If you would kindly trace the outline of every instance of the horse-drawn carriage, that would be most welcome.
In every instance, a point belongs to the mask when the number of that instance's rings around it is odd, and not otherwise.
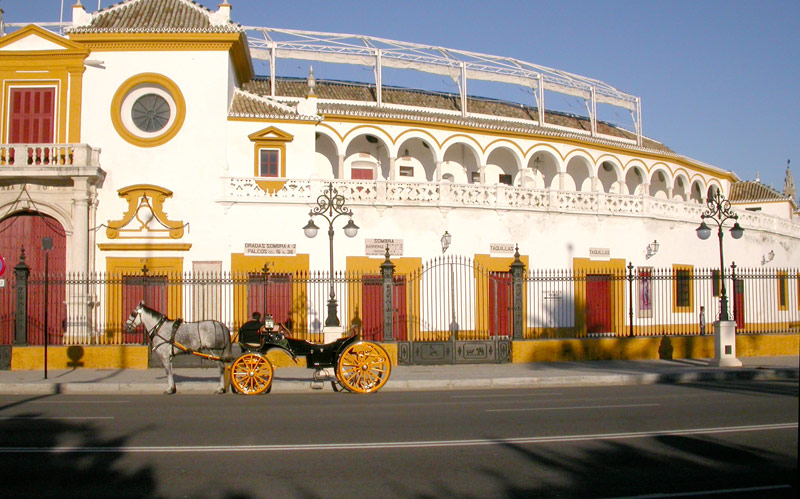
[[[177,320],[172,320],[140,303],[131,313],[126,325],[129,330],[142,323],[153,351],[160,359],[167,374],[167,393],[176,393],[172,370],[172,360],[175,355],[190,354],[218,362],[220,366],[220,382],[216,393],[225,393],[229,371],[232,390],[249,396],[269,392],[274,378],[274,368],[267,354],[272,349],[283,350],[295,360],[302,355],[306,358],[306,367],[314,370],[314,380],[324,379],[325,369],[334,369],[333,387],[357,393],[374,393],[386,384],[391,372],[391,362],[387,353],[380,345],[367,341],[362,341],[354,334],[338,339],[331,343],[318,344],[285,336],[281,326],[276,326],[271,317],[267,316],[264,325],[260,330],[260,341],[248,343],[240,342],[242,353],[234,359],[231,352],[231,336],[227,326],[217,321],[204,321],[188,323]]]

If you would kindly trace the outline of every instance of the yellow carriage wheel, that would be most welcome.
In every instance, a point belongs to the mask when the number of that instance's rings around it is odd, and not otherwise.
[[[386,351],[379,345],[369,342],[358,342],[347,347],[340,355],[336,368],[336,376],[340,384],[350,391],[360,393],[369,393],[378,391],[387,381],[391,372],[391,361]]]
[[[234,388],[240,393],[247,395],[255,395],[263,393],[271,387],[273,376],[273,368],[270,361],[263,355],[256,353],[247,353],[238,357],[234,362],[231,368],[231,382]]]

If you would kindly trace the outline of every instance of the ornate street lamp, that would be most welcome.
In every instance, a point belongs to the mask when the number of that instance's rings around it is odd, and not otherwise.
[[[735,221],[733,226],[730,230],[731,236],[735,239],[741,238],[743,234],[743,229],[738,223],[738,215],[732,212],[730,208],[730,202],[724,198],[719,191],[715,191],[713,195],[707,200],[707,209],[701,216],[701,224],[696,230],[697,235],[701,240],[705,240],[709,238],[711,234],[711,229],[704,221],[710,220],[716,223],[718,227],[718,231],[720,262],[720,277],[721,287],[720,308],[719,321],[729,321],[728,306],[728,302],[726,291],[724,273],[723,240],[723,232],[722,230],[724,222],[731,220]]]
[[[317,206],[309,211],[310,220],[303,229],[306,236],[312,238],[316,236],[319,229],[313,221],[314,216],[320,216],[329,222],[328,232],[330,253],[330,277],[331,281],[328,305],[328,314],[324,326],[339,327],[340,323],[337,313],[337,303],[334,286],[334,251],[333,240],[334,236],[333,223],[337,218],[344,215],[352,218],[353,212],[345,206],[345,198],[329,183],[327,188],[317,199]],[[343,229],[346,236],[352,238],[357,234],[359,227],[350,219]]]

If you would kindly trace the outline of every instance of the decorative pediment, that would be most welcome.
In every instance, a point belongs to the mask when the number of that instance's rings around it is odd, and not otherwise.
[[[109,239],[135,238],[150,239],[179,239],[183,236],[185,224],[181,221],[171,221],[163,209],[164,201],[174,195],[171,191],[158,186],[146,184],[139,184],[123,188],[118,191],[119,196],[127,200],[128,208],[120,220],[108,221],[106,233]]]
[[[284,143],[293,141],[294,136],[275,127],[269,127],[253,133],[247,137],[253,142],[265,142],[276,143],[274,142]]]
[[[35,25],[29,25],[0,39],[0,51],[5,52],[63,52],[88,54],[88,50],[82,45],[71,41],[46,30]]]

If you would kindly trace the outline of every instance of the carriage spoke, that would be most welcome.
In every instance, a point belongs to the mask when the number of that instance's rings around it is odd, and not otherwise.
[[[258,353],[246,353],[236,359],[231,367],[232,377],[232,382],[237,390],[241,393],[248,395],[260,394],[269,389],[273,378],[273,369],[269,359]]]
[[[369,342],[361,342],[348,346],[340,356],[337,366],[337,376],[341,384],[350,391],[361,393],[370,393],[378,390],[385,384],[389,377],[391,369],[391,363],[388,356],[383,348],[376,344]]]

